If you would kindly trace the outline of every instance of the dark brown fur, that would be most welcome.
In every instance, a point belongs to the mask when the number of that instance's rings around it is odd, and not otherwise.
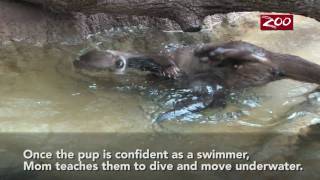
[[[287,54],[283,54],[275,53],[249,43],[238,41],[218,45],[210,44],[197,47],[191,47],[181,48],[167,55],[163,56],[158,55],[154,56],[132,54],[116,51],[96,52],[90,52],[80,57],[80,61],[75,61],[75,65],[85,68],[91,68],[96,67],[96,69],[111,69],[118,73],[121,70],[123,74],[126,69],[134,68],[142,71],[148,71],[159,76],[178,81],[184,88],[188,88],[192,90],[192,94],[197,98],[184,99],[177,103],[174,109],[162,114],[157,118],[156,122],[160,122],[166,120],[175,119],[193,112],[199,111],[213,105],[220,105],[224,104],[225,89],[238,89],[247,87],[258,86],[277,80],[286,78],[313,83],[320,83],[320,66],[299,57]],[[119,60],[123,61],[124,67],[116,68],[115,63]]]

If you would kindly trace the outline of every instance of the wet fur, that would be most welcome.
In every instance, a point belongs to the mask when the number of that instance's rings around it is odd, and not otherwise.
[[[149,71],[161,78],[174,79],[178,82],[176,88],[187,88],[192,90],[192,98],[180,100],[174,108],[160,115],[155,121],[159,123],[168,120],[173,120],[191,113],[200,111],[206,108],[214,106],[225,106],[226,89],[238,89],[255,86],[260,86],[273,81],[286,78],[320,84],[320,66],[298,57],[287,54],[283,54],[275,53],[246,42],[237,41],[223,44],[208,44],[196,47],[187,47],[178,49],[170,54],[165,56],[157,55],[153,56],[145,55],[130,54],[118,51],[115,54],[124,58],[128,67],[144,71]],[[88,59],[93,63],[98,62],[102,59],[109,61],[111,69],[112,61],[110,58],[97,57],[101,59]],[[82,56],[82,60],[86,60],[87,56]]]

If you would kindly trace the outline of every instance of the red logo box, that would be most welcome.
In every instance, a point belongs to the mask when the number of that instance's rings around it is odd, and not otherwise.
[[[263,30],[293,30],[294,28],[294,16],[290,14],[261,14],[260,17],[260,29]]]

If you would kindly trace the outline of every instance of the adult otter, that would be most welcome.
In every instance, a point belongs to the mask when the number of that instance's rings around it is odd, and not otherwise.
[[[75,67],[81,69],[110,70],[118,74],[123,73],[130,69],[137,69],[143,71],[148,71],[155,75],[169,79],[175,79],[175,88],[188,88],[193,96],[184,97],[176,103],[173,109],[160,115],[155,122],[174,119],[205,109],[214,105],[219,106],[224,105],[225,101],[224,98],[229,89],[238,89],[248,87],[263,85],[269,82],[286,78],[313,83],[320,83],[320,66],[314,63],[309,62],[299,57],[286,54],[275,53],[249,43],[239,41],[215,45],[211,44],[195,47],[190,47],[180,48],[170,54],[153,56],[126,53],[118,51],[91,51],[81,56],[78,60],[74,61]]]

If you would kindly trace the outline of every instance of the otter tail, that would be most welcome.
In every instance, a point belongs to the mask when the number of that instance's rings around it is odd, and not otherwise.
[[[284,54],[273,54],[271,60],[272,58],[272,63],[276,64],[279,68],[283,74],[284,78],[287,78],[299,81],[304,81],[304,82],[320,84],[320,65],[316,64],[317,63],[310,62],[300,57],[292,55]]]

